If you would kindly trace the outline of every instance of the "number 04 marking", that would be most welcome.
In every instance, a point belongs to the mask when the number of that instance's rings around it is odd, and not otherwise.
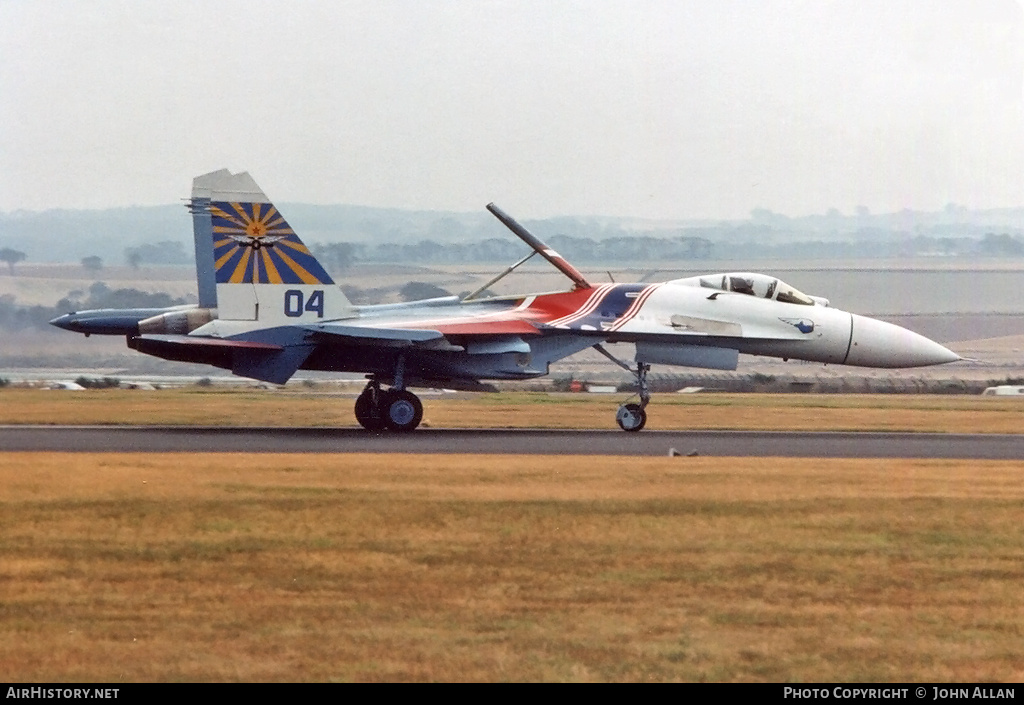
[[[323,290],[315,290],[310,293],[309,298],[304,300],[304,293],[300,290],[289,290],[284,293],[284,312],[287,317],[301,317],[304,312],[316,313],[318,318],[324,318],[324,294]]]

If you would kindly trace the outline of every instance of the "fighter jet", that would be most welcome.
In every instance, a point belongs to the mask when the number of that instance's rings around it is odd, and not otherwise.
[[[581,272],[492,203],[486,208],[530,247],[531,252],[473,293],[398,304],[353,305],[248,174],[222,170],[195,177],[189,207],[192,216],[197,266],[198,305],[160,309],[95,310],[70,313],[50,321],[55,326],[81,333],[126,335],[128,348],[164,359],[209,364],[249,378],[283,385],[299,369],[365,373],[369,381],[355,403],[355,418],[366,430],[403,432],[415,429],[423,417],[422,401],[409,390],[414,387],[485,388],[483,380],[523,380],[547,375],[551,363],[592,347],[635,375],[638,401],[620,405],[615,420],[625,432],[644,428],[650,395],[646,376],[653,364],[736,370],[739,353],[876,368],[916,367],[957,361],[959,356],[937,343],[901,327],[834,308],[826,299],[808,296],[777,278],[759,273],[718,273],[658,283],[591,283]],[[568,291],[496,297],[481,293],[538,253],[572,282]],[[632,343],[636,351],[631,363],[615,358],[604,346],[608,343]]]

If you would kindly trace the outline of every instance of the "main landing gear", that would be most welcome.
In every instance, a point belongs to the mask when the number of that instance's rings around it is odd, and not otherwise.
[[[412,431],[420,424],[423,414],[422,404],[418,397],[405,389],[403,384],[404,366],[404,357],[400,356],[395,371],[395,385],[390,389],[382,391],[379,381],[372,377],[355,402],[355,416],[360,425],[367,430],[377,432],[385,430],[400,432]]]
[[[603,346],[599,344],[592,347],[616,364],[633,373],[637,377],[638,396],[641,403],[624,403],[618,409],[616,415],[616,422],[622,430],[629,432],[638,432],[644,428],[647,420],[646,407],[650,401],[650,393],[646,378],[651,365],[639,361],[635,371],[625,363],[612,356]]]
[[[371,380],[355,402],[355,417],[365,430],[378,432],[386,429],[398,432],[412,431],[420,424],[423,414],[422,404],[418,397],[407,390],[394,388],[382,391],[378,380]]]

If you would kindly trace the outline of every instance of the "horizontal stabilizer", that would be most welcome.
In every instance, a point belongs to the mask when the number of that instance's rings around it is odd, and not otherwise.
[[[299,367],[303,364],[316,347],[312,345],[289,346],[274,352],[265,349],[239,348],[234,351],[232,358],[232,374],[277,384],[285,384]]]
[[[267,343],[187,335],[165,335],[153,334],[129,337],[127,341],[129,347],[143,353],[169,360],[213,365],[221,368],[232,369],[235,353],[241,351],[269,354],[279,353],[284,347]]]
[[[137,336],[131,339],[141,346],[136,348],[142,350],[142,346],[155,345],[192,347],[196,348],[247,349],[274,351],[281,351],[283,346],[262,342],[183,335],[160,335],[154,334]]]
[[[184,335],[143,335],[129,339],[129,345],[138,351],[171,360],[204,363],[232,370],[233,374],[283,385],[305,361],[314,349],[314,345],[290,345],[286,346],[256,341]]]

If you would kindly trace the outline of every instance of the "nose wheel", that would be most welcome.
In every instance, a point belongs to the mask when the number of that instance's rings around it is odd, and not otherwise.
[[[616,421],[621,429],[628,432],[637,432],[643,429],[647,420],[647,415],[645,410],[640,404],[632,403],[620,405],[616,415]]]
[[[616,415],[616,421],[621,429],[628,432],[638,432],[646,426],[647,416],[645,409],[650,400],[650,394],[646,379],[646,375],[650,368],[649,364],[639,362],[635,372],[637,379],[639,403],[625,403],[620,406]]]
[[[355,416],[360,425],[368,431],[378,432],[386,429],[397,432],[413,431],[420,423],[423,415],[422,403],[417,396],[404,389],[381,390],[378,382],[373,379],[355,401]]]

